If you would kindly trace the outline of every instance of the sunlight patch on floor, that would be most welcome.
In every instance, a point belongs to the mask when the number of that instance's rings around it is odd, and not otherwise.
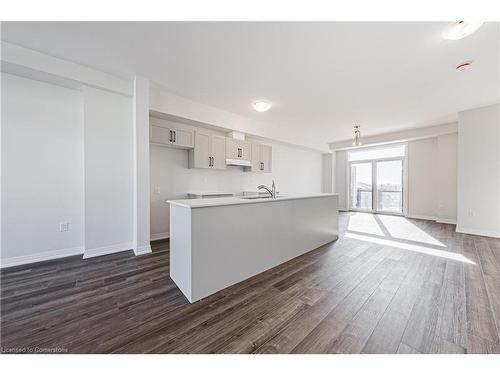
[[[379,244],[385,246],[406,250],[429,255],[436,256],[452,260],[454,260],[470,264],[476,264],[462,254],[441,250],[436,249],[423,246],[415,245],[397,241],[361,235],[353,233],[346,232],[345,237],[357,240]]]
[[[360,213],[354,213],[349,216],[348,230],[353,231],[360,232],[382,236],[385,236],[382,230],[376,221],[372,214]]]
[[[407,240],[424,243],[432,245],[446,247],[443,243],[439,241],[414,224],[404,217],[398,216],[381,215],[377,215],[377,217],[382,223],[385,227],[391,236],[391,237],[400,239]]]

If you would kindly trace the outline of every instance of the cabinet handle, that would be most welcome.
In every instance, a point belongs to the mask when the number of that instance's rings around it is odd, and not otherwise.
[[[172,130],[170,130],[169,133],[169,142],[172,142]]]
[[[239,157],[243,156],[241,154],[242,149],[240,148],[238,148],[238,157]]]
[[[213,166],[212,165],[212,159],[209,155],[209,167]]]
[[[176,131],[173,131],[173,143],[177,142],[176,141]]]
[[[214,167],[214,157],[213,156],[211,157],[212,161],[212,165],[210,166]]]
[[[261,164],[261,169],[263,172],[264,168],[264,162],[259,163]]]

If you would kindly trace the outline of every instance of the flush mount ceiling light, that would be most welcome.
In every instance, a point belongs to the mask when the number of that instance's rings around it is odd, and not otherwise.
[[[483,22],[475,21],[460,21],[455,23],[445,31],[442,35],[443,38],[447,40],[457,40],[462,39],[472,34],[482,26]]]
[[[354,125],[354,137],[352,145],[355,146],[360,146],[361,144],[361,139],[360,141],[361,134],[359,128],[361,127],[358,125]]]
[[[265,112],[269,110],[272,106],[272,102],[265,100],[257,100],[252,103],[253,108],[258,112]]]
[[[471,67],[472,61],[468,61],[461,64],[460,64],[455,68],[457,72],[459,72],[467,70]]]

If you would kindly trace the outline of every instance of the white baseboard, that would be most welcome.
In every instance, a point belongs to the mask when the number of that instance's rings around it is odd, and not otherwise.
[[[169,237],[169,232],[162,232],[164,233],[151,234],[150,240],[153,241],[164,239],[170,238]]]
[[[437,223],[452,224],[456,225],[457,223],[457,221],[452,219],[438,218],[436,220]]]
[[[460,233],[476,235],[490,237],[500,238],[500,233],[495,231],[488,230],[484,230],[478,229],[461,227],[457,226],[456,231]]]
[[[86,249],[84,252],[83,258],[85,259],[100,256],[114,253],[123,251],[132,250],[132,243],[130,242],[126,242],[128,243],[123,243],[97,248],[90,249]]]
[[[135,256],[147,254],[152,252],[150,244],[145,246],[138,247],[134,249],[133,248]]]
[[[39,262],[49,260],[71,256],[83,254],[84,252],[83,247],[74,247],[72,248],[68,248],[37,253],[36,254],[7,258],[1,260],[0,268],[4,268],[21,265]]]
[[[409,214],[405,216],[408,218],[416,219],[427,220],[436,221],[438,217],[427,215]]]

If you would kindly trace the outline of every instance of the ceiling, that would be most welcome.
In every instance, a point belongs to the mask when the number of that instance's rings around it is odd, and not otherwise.
[[[3,22],[2,39],[6,41],[122,76],[142,75],[182,96],[254,119],[272,126],[288,129],[310,143],[340,141],[351,137],[353,123],[361,125],[362,134],[369,135],[454,121],[458,111],[499,102],[499,23],[486,23],[474,34],[459,41],[445,41],[440,36],[449,23],[425,22],[294,22],[288,23],[270,22],[209,22]],[[250,106],[255,98],[266,98],[275,104],[267,113],[257,113]],[[455,66],[467,60],[473,60],[472,69],[456,73]]]

